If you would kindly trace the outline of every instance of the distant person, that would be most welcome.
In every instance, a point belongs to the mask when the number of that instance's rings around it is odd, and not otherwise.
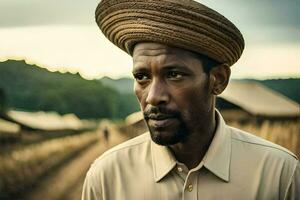
[[[103,130],[103,135],[106,143],[110,142],[109,141],[109,131],[107,127],[106,126]]]
[[[269,200],[300,199],[300,165],[296,156],[284,148],[245,132],[226,125],[220,113],[216,110],[215,105],[216,96],[222,93],[228,84],[231,72],[230,68],[240,57],[244,48],[244,39],[239,30],[227,19],[217,12],[195,1],[189,0],[140,0],[136,1],[122,0],[102,0],[96,9],[96,20],[103,33],[117,46],[133,57],[133,75],[135,79],[134,91],[139,101],[149,132],[137,137],[111,149],[98,158],[93,164],[87,174],[83,189],[82,200],[174,200]]]

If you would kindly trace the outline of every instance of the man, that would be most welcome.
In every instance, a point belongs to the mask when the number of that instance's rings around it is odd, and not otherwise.
[[[244,40],[238,29],[228,20],[218,13],[197,2],[189,0],[102,0],[96,10],[96,20],[100,28],[107,38],[133,57],[133,75],[135,79],[134,91],[139,101],[149,132],[126,142],[108,151],[95,161],[87,174],[83,190],[82,199],[87,200],[93,199],[114,200],[134,200],[147,199],[151,200],[206,199],[300,199],[300,166],[296,156],[279,146],[237,129],[227,126],[219,112],[215,108],[215,97],[221,93],[227,86],[230,75],[230,68],[241,56],[244,46]]]

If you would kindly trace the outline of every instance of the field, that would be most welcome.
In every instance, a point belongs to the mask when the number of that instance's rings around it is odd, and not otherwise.
[[[108,121],[103,121],[96,130],[92,131],[67,134],[63,134],[60,136],[55,132],[56,137],[50,137],[48,132],[45,137],[42,132],[31,133],[27,131],[21,131],[19,135],[23,136],[18,140],[10,143],[6,140],[0,146],[0,200],[23,199],[33,200],[36,199],[54,200],[65,199],[80,199],[82,185],[86,173],[93,160],[100,156],[102,152],[115,145],[127,139],[124,135],[120,134],[115,126]],[[103,126],[109,129],[110,135],[109,141],[104,140],[102,132]],[[36,136],[41,134],[41,138]]]
[[[0,156],[0,178],[1,176],[0,185],[0,191],[3,196],[6,193],[13,194],[23,190],[34,183],[43,175],[47,173],[50,169],[54,168],[64,161],[71,157],[88,146],[94,143],[97,139],[97,135],[93,133],[86,133],[74,136],[69,136],[50,140],[35,144],[28,145],[21,149],[17,149],[5,154]]]
[[[22,145],[15,144],[10,148],[4,148],[4,145],[0,146],[0,199],[19,199],[21,195],[23,199],[28,199],[33,200],[37,199],[62,200],[62,199],[71,200],[80,199],[81,190],[85,174],[92,161],[107,149],[131,137],[133,134],[124,134],[125,128],[107,121],[100,124],[98,130],[76,134],[66,135],[62,137],[56,137],[43,140],[31,140],[35,142],[20,144]],[[266,121],[260,124],[249,123],[244,124],[233,122],[230,125],[255,134],[285,147],[300,157],[300,125],[299,121],[294,121],[276,122]],[[107,143],[103,137],[103,127],[107,127],[110,132],[110,139]],[[140,125],[138,130],[144,130]]]
[[[299,120],[293,121],[289,121],[273,122],[267,120],[260,124],[250,123],[242,124],[234,122],[231,122],[230,125],[248,132],[252,133],[265,139],[280,145],[288,149],[299,157],[300,157],[300,122]]]

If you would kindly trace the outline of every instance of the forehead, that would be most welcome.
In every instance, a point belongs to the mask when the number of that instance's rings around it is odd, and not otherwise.
[[[171,54],[172,52],[175,53],[177,49],[178,52],[178,49],[176,48],[161,44],[157,43],[139,43],[134,47],[133,56],[133,57],[142,56],[156,56],[162,54]]]
[[[197,60],[195,53],[182,49],[165,45],[157,43],[140,43],[135,46],[133,53],[133,60],[134,66],[141,63],[145,63],[149,64],[149,62],[155,62],[155,64],[164,64],[172,62],[180,63],[184,64],[196,62],[201,62],[198,58]]]

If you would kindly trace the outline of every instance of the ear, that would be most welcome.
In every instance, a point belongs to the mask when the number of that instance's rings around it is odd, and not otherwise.
[[[226,64],[222,64],[220,65],[215,67],[210,70],[210,79],[212,82],[213,83],[212,88],[212,92],[214,95],[218,95],[222,93],[224,91],[228,84],[231,73],[231,71],[230,67]]]

